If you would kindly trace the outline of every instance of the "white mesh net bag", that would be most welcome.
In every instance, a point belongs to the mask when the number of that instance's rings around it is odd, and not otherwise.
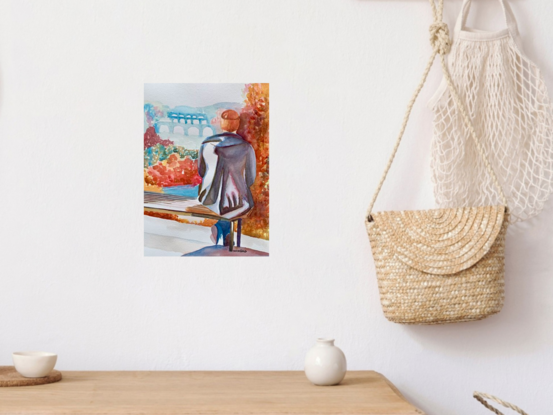
[[[448,62],[452,78],[468,110],[478,136],[506,194],[513,222],[527,219],[539,213],[553,188],[553,108],[543,79],[538,68],[521,51],[517,25],[511,9],[506,0],[499,0],[507,20],[507,29],[497,32],[486,32],[464,28],[472,0],[464,0],[455,28],[452,47]],[[494,185],[481,160],[444,81],[429,104],[434,113],[434,136],[432,146],[432,173],[436,203],[441,207],[490,205],[499,200]]]

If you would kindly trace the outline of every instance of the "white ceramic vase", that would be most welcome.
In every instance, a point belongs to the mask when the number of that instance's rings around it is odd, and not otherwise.
[[[347,365],[345,356],[341,349],[334,345],[334,339],[328,339],[320,338],[312,349],[307,353],[305,361],[305,373],[308,379],[315,385],[323,386],[338,385],[343,379],[347,370]]]

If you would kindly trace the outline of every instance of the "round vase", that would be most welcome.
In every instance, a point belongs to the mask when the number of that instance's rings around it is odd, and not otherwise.
[[[316,345],[307,353],[305,361],[305,373],[308,379],[315,385],[323,386],[338,385],[343,379],[347,370],[347,365],[345,356],[341,349],[334,345],[334,339],[318,339]]]

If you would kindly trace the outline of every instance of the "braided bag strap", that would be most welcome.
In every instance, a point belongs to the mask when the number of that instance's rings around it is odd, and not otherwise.
[[[498,415],[502,415],[504,414],[488,403],[487,400],[490,400],[500,404],[505,407],[513,410],[517,412],[522,415],[529,415],[520,408],[514,405],[504,401],[494,396],[487,394],[479,392],[474,392],[473,397],[479,401],[483,405],[490,410]]]
[[[440,54],[440,60],[443,73],[447,84],[454,99],[455,103],[461,114],[465,125],[468,129],[471,137],[484,163],[486,169],[490,175],[494,184],[498,191],[503,205],[507,207],[507,200],[502,188],[477,136],[469,116],[463,103],[453,83],[446,61],[445,57],[449,52],[451,48],[451,43],[448,26],[442,21],[443,9],[443,0],[429,0],[433,14],[434,20],[430,27],[430,40],[433,50],[429,60],[426,66],[421,80],[408,104],[401,128],[395,144],[393,150],[383,174],[367,210],[366,217],[367,221],[372,221],[371,214],[375,203],[395,157],[405,130],[414,104],[425,83],[436,56]]]

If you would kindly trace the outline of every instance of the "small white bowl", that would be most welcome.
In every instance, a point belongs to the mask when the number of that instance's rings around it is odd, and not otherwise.
[[[57,355],[52,353],[35,351],[31,351],[29,352],[15,352],[12,356],[15,368],[22,376],[30,378],[38,378],[47,376],[53,369],[57,360]]]

